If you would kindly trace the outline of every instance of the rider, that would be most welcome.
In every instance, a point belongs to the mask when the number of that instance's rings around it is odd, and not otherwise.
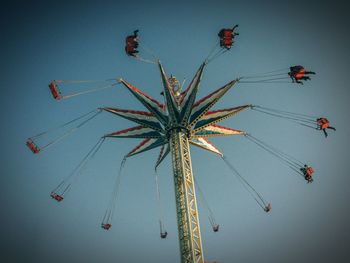
[[[335,131],[337,130],[333,127],[329,126],[329,122],[327,118],[321,117],[316,120],[317,122],[318,127],[317,128],[318,130],[322,130],[324,133],[325,137],[329,136],[328,135],[327,131],[325,130],[327,129],[331,129]]]
[[[313,181],[313,177],[314,169],[312,167],[305,164],[304,167],[300,168],[300,169],[303,173],[304,177],[307,182],[308,183],[312,183]]]
[[[305,69],[303,66],[297,65],[299,66],[294,66],[290,67],[290,72],[288,72],[288,74],[292,80],[292,82],[299,83],[297,84],[302,84],[304,83],[300,80],[308,81],[306,80],[311,80],[312,79],[308,76],[305,75],[312,74],[316,74],[315,72],[309,71],[305,71]]]
[[[225,48],[228,50],[230,49],[234,41],[233,41],[235,36],[240,34],[233,31],[239,26],[237,25],[236,25],[231,29],[227,29],[225,28],[221,29],[218,35],[220,39],[220,46]]]
[[[126,42],[125,49],[126,53],[130,56],[132,56],[136,57],[136,54],[140,52],[137,49],[139,44],[138,41],[138,34],[139,30],[135,30],[133,34],[126,37]]]

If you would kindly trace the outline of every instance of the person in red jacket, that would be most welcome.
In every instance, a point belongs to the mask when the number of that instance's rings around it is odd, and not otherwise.
[[[138,41],[138,31],[140,30],[135,30],[133,35],[130,35],[126,37],[126,41],[125,50],[127,54],[127,55],[135,57],[138,52],[139,54],[139,51],[137,49],[139,44]]]
[[[318,127],[316,128],[323,131],[326,138],[328,135],[328,134],[326,130],[327,129],[331,129],[335,131],[337,130],[333,127],[329,126],[330,124],[327,118],[321,117],[323,118],[319,118],[316,120],[317,122]]]
[[[290,67],[290,71],[288,74],[292,80],[292,82],[298,83],[299,84],[303,84],[302,80],[306,81],[312,79],[308,76],[306,75],[312,74],[316,74],[315,72],[309,71],[305,71],[305,69],[303,66],[297,65],[299,66],[294,66]]]
[[[308,183],[312,183],[313,181],[313,177],[314,169],[312,167],[305,164],[304,167],[300,168],[300,169],[303,173],[304,177],[307,182]]]
[[[220,30],[220,31],[218,34],[218,35],[220,39],[220,46],[227,49],[228,50],[231,48],[234,41],[234,37],[237,35],[239,35],[239,33],[236,33],[235,30],[238,26],[239,25],[235,25],[232,29],[227,29],[225,28]]]

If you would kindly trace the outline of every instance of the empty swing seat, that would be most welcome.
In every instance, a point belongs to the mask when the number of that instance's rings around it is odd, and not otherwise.
[[[109,223],[102,223],[101,226],[103,229],[108,230],[110,229],[112,225]]]
[[[63,196],[53,192],[49,195],[52,197],[52,198],[58,202],[60,202],[65,198]]]
[[[55,82],[56,81],[51,81],[48,86],[49,86],[51,92],[54,99],[59,100],[62,98],[60,94],[60,92]]]
[[[265,207],[264,211],[265,209],[265,212],[270,212],[272,208],[271,203],[268,203]]]
[[[218,232],[219,230],[219,225],[217,224],[213,226],[213,230],[214,232]]]
[[[160,236],[163,240],[164,239],[166,238],[168,233],[165,231],[166,232],[161,232]]]
[[[26,143],[26,144],[31,151],[35,154],[38,154],[40,152],[40,148],[30,139],[28,139]]]

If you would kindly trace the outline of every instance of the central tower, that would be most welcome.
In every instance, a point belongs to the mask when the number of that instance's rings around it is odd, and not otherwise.
[[[197,206],[194,180],[192,170],[189,141],[186,133],[180,129],[173,129],[170,133],[170,149],[171,153],[175,188],[175,194],[177,218],[179,240],[181,260],[181,263],[204,263],[200,229]]]

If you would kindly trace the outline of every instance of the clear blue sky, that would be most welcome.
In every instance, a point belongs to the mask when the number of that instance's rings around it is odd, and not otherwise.
[[[105,113],[63,142],[36,156],[30,153],[24,144],[27,137],[73,118],[100,106],[107,106],[143,110],[142,106],[122,87],[58,102],[51,98],[47,85],[51,79],[104,79],[122,77],[158,99],[161,86],[159,72],[155,66],[138,62],[126,56],[123,49],[125,36],[137,28],[144,43],[153,49],[160,58],[166,71],[175,75],[180,79],[190,79],[217,40],[217,34],[220,29],[238,24],[240,34],[233,49],[209,65],[204,73],[199,98],[237,77],[251,73],[262,72],[300,64],[318,72],[312,81],[303,86],[287,84],[262,85],[238,84],[215,108],[233,107],[249,103],[313,115],[327,116],[338,130],[325,139],[322,134],[286,121],[248,111],[223,123],[228,126],[246,131],[315,167],[315,182],[309,186],[283,164],[244,138],[236,137],[214,139],[216,144],[243,175],[272,203],[273,209],[269,215],[261,211],[219,158],[209,153],[196,149],[192,149],[194,171],[221,227],[218,233],[212,233],[207,217],[208,213],[199,199],[200,217],[205,260],[216,260],[222,263],[237,262],[247,263],[252,262],[349,262],[349,174],[347,169],[349,143],[348,132],[349,93],[348,80],[349,63],[348,6],[340,1],[235,1],[121,1],[77,3],[73,1],[57,1],[57,3],[13,1],[1,7],[1,67],[0,110],[2,144],[0,172],[1,228],[0,242],[2,262],[179,262],[179,255],[172,174],[169,157],[160,167],[161,188],[165,209],[165,224],[170,236],[165,240],[160,240],[157,220],[153,169],[158,150],[131,158],[127,163],[113,226],[109,232],[103,231],[99,226],[112,190],[112,184],[123,156],[137,144],[137,140],[108,140],[63,203],[52,202],[49,192],[68,174],[102,134],[134,126],[130,122]]]

